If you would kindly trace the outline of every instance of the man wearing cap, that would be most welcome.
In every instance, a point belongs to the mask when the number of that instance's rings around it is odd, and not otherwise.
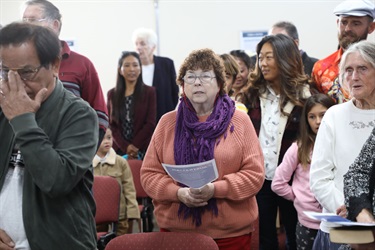
[[[347,101],[350,97],[346,89],[342,89],[338,80],[339,64],[343,53],[351,44],[362,40],[366,40],[368,35],[374,31],[375,27],[374,19],[375,17],[375,4],[370,0],[346,0],[340,4],[335,8],[333,13],[338,16],[337,22],[338,28],[339,49],[335,52],[327,57],[315,63],[312,74],[312,78],[315,82],[316,86],[319,91],[328,95],[335,99],[337,103],[341,103]]]

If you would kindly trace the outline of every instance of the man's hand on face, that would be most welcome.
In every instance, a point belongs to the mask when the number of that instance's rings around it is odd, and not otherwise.
[[[0,84],[0,106],[4,114],[9,121],[15,117],[27,113],[36,113],[39,109],[45,97],[47,92],[46,88],[41,89],[35,96],[34,100],[30,98],[26,92],[24,83],[16,71],[10,70],[8,74],[8,81],[2,81]]]

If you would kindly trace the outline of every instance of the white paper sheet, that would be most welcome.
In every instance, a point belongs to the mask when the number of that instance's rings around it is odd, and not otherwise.
[[[218,175],[217,167],[214,158],[212,160],[195,164],[181,165],[173,165],[161,163],[167,173],[176,181],[181,183],[189,187],[194,188],[200,188],[209,183],[217,179]]]
[[[305,214],[310,218],[320,221],[324,221],[332,223],[343,226],[362,226],[375,227],[375,224],[373,223],[364,223],[354,222],[340,216],[333,213],[320,213],[308,211],[304,211]]]

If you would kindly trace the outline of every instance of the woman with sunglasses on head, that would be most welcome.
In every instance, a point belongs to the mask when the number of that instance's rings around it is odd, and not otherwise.
[[[192,231],[211,236],[217,243],[220,249],[250,249],[251,234],[253,230],[253,224],[258,215],[258,211],[255,196],[263,184],[264,178],[263,157],[256,134],[249,118],[245,112],[236,110],[234,102],[225,92],[225,72],[222,60],[211,49],[200,49],[192,52],[182,64],[177,77],[177,81],[182,88],[183,93],[178,110],[170,112],[163,116],[157,126],[144,159],[141,171],[141,181],[145,190],[153,200],[155,216],[161,231]],[[171,164],[176,166],[206,162],[214,159],[217,167],[218,178],[200,188],[190,188],[173,180],[163,168],[162,163]]]
[[[297,138],[301,113],[305,99],[310,96],[308,84],[308,79],[303,70],[303,66],[299,51],[293,40],[285,35],[280,34],[273,36],[266,36],[257,44],[257,64],[255,70],[250,75],[250,83],[239,100],[249,109],[248,113],[255,127],[264,155],[265,181],[261,190],[257,195],[257,200],[259,208],[260,242],[260,249],[278,249],[278,242],[276,226],[276,220],[278,209],[286,233],[288,249],[296,249],[296,241],[295,232],[297,221],[297,214],[292,202],[279,196],[271,190],[271,184],[276,168],[281,162],[286,151]]]
[[[156,92],[154,88],[146,85],[143,82],[141,71],[141,62],[138,53],[125,51],[122,54],[118,62],[116,87],[108,91],[108,100],[107,105],[110,118],[110,125],[113,135],[113,147],[118,155],[127,155],[128,159],[141,158],[142,160],[145,153],[153,132],[156,125]]]

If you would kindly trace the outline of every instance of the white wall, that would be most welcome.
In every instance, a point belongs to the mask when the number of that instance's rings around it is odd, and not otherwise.
[[[205,47],[211,48],[218,53],[226,53],[233,49],[238,49],[240,45],[240,32],[244,30],[268,30],[273,23],[282,20],[292,21],[298,27],[300,38],[300,46],[311,56],[322,58],[335,51],[337,47],[336,17],[332,13],[334,7],[342,0],[179,0],[158,0],[159,36],[160,55],[172,58],[175,62],[176,70],[184,59],[192,50]],[[139,27],[156,28],[156,17],[153,0],[51,0],[59,8],[63,16],[62,39],[76,39],[79,52],[91,59],[96,67],[100,77],[104,94],[114,86],[117,67],[117,60],[122,50],[134,50],[131,38],[132,31]],[[5,25],[22,17],[20,9],[23,1],[11,0],[0,0],[0,24]],[[375,42],[374,33],[368,39]]]

